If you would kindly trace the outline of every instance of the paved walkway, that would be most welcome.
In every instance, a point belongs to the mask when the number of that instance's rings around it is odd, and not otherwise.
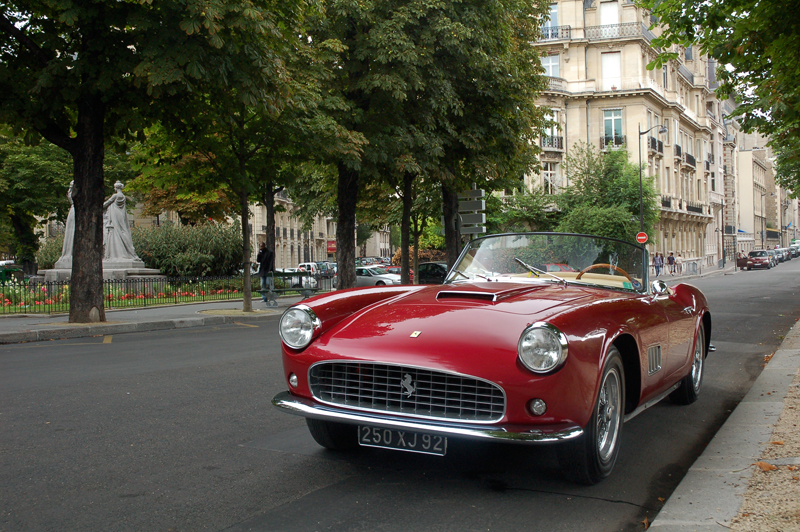
[[[784,404],[789,389],[800,365],[800,327],[795,327],[788,334],[781,347],[774,355],[748,393],[689,471],[649,527],[659,532],[720,532],[730,530],[732,523],[744,501],[755,463],[760,459],[784,408],[800,408],[800,401]],[[279,307],[267,308],[258,300],[254,301],[254,313],[241,312],[242,301],[231,301],[107,311],[107,323],[81,325],[68,323],[66,315],[22,315],[0,316],[0,344],[190,327],[259,320],[278,315],[287,307],[299,301],[300,297],[278,299]],[[659,277],[670,285],[701,276],[663,276]],[[735,268],[729,267],[723,270],[709,268],[703,275],[735,274]],[[800,482],[796,488],[800,494]]]

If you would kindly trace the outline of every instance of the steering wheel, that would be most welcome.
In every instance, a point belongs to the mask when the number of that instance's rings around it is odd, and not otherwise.
[[[593,264],[581,270],[575,278],[576,281],[580,279],[583,274],[593,269],[600,268],[608,268],[612,270],[617,271],[630,281],[632,285],[636,286],[639,282],[635,282],[629,274],[616,266],[609,264],[605,264],[599,263],[597,264]]]

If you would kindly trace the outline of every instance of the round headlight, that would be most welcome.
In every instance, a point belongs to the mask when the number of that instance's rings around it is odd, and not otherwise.
[[[536,323],[525,329],[518,343],[518,356],[523,365],[535,373],[545,373],[551,371],[561,365],[566,359],[568,350],[566,336],[555,326],[545,323]]]
[[[317,329],[321,327],[321,322],[310,308],[300,305],[286,310],[280,320],[279,333],[282,340],[286,345],[294,349],[301,349],[309,345],[312,340]]]

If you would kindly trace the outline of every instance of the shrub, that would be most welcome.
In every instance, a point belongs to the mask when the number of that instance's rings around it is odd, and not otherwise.
[[[419,263],[427,262],[446,261],[446,255],[445,251],[434,249],[419,249]],[[399,248],[393,257],[391,261],[393,265],[401,265],[401,251]],[[409,253],[410,260],[413,264],[413,258],[414,248],[410,246]]]
[[[133,243],[138,256],[143,260],[148,268],[157,268],[164,274],[170,276],[217,276],[238,274],[242,261],[242,241],[240,224],[236,222],[232,225],[212,223],[191,226],[184,226],[168,223],[155,227],[133,227]]]
[[[64,237],[63,233],[51,238],[49,238],[41,245],[36,253],[36,259],[39,269],[52,269],[61,256]]]

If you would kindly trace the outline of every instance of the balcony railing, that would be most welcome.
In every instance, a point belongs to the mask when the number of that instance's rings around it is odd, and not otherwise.
[[[675,158],[682,158],[682,149],[680,145],[676,144],[674,146],[674,154]]]
[[[559,26],[543,27],[542,30],[543,35],[540,41],[565,40],[571,39],[571,26],[567,25]]]
[[[566,81],[564,78],[552,77],[548,77],[548,89],[552,91],[562,91],[560,92],[566,91]]]
[[[667,208],[672,208],[672,198],[669,196],[661,196],[661,203],[662,207]]]
[[[657,151],[662,154],[663,154],[664,150],[664,146],[663,141],[659,140],[657,142]]]
[[[656,137],[650,136],[648,138],[648,149],[655,152],[656,151],[658,146]]]
[[[686,201],[686,209],[687,211],[696,213],[703,214],[704,210],[703,208],[703,204],[695,202],[690,201]]]
[[[644,37],[649,43],[655,38],[654,34],[641,22],[630,22],[630,23],[596,26],[589,26],[585,28],[585,35],[588,40],[599,40],[614,39],[628,37]]]
[[[684,162],[689,165],[695,167],[696,167],[696,160],[694,156],[688,153],[684,153]]]
[[[600,146],[601,150],[617,148],[622,146],[626,143],[625,139],[625,135],[615,135],[611,136],[604,136],[600,138]]]
[[[563,151],[564,147],[563,136],[546,136],[541,138],[541,147],[546,150],[554,150]]]

